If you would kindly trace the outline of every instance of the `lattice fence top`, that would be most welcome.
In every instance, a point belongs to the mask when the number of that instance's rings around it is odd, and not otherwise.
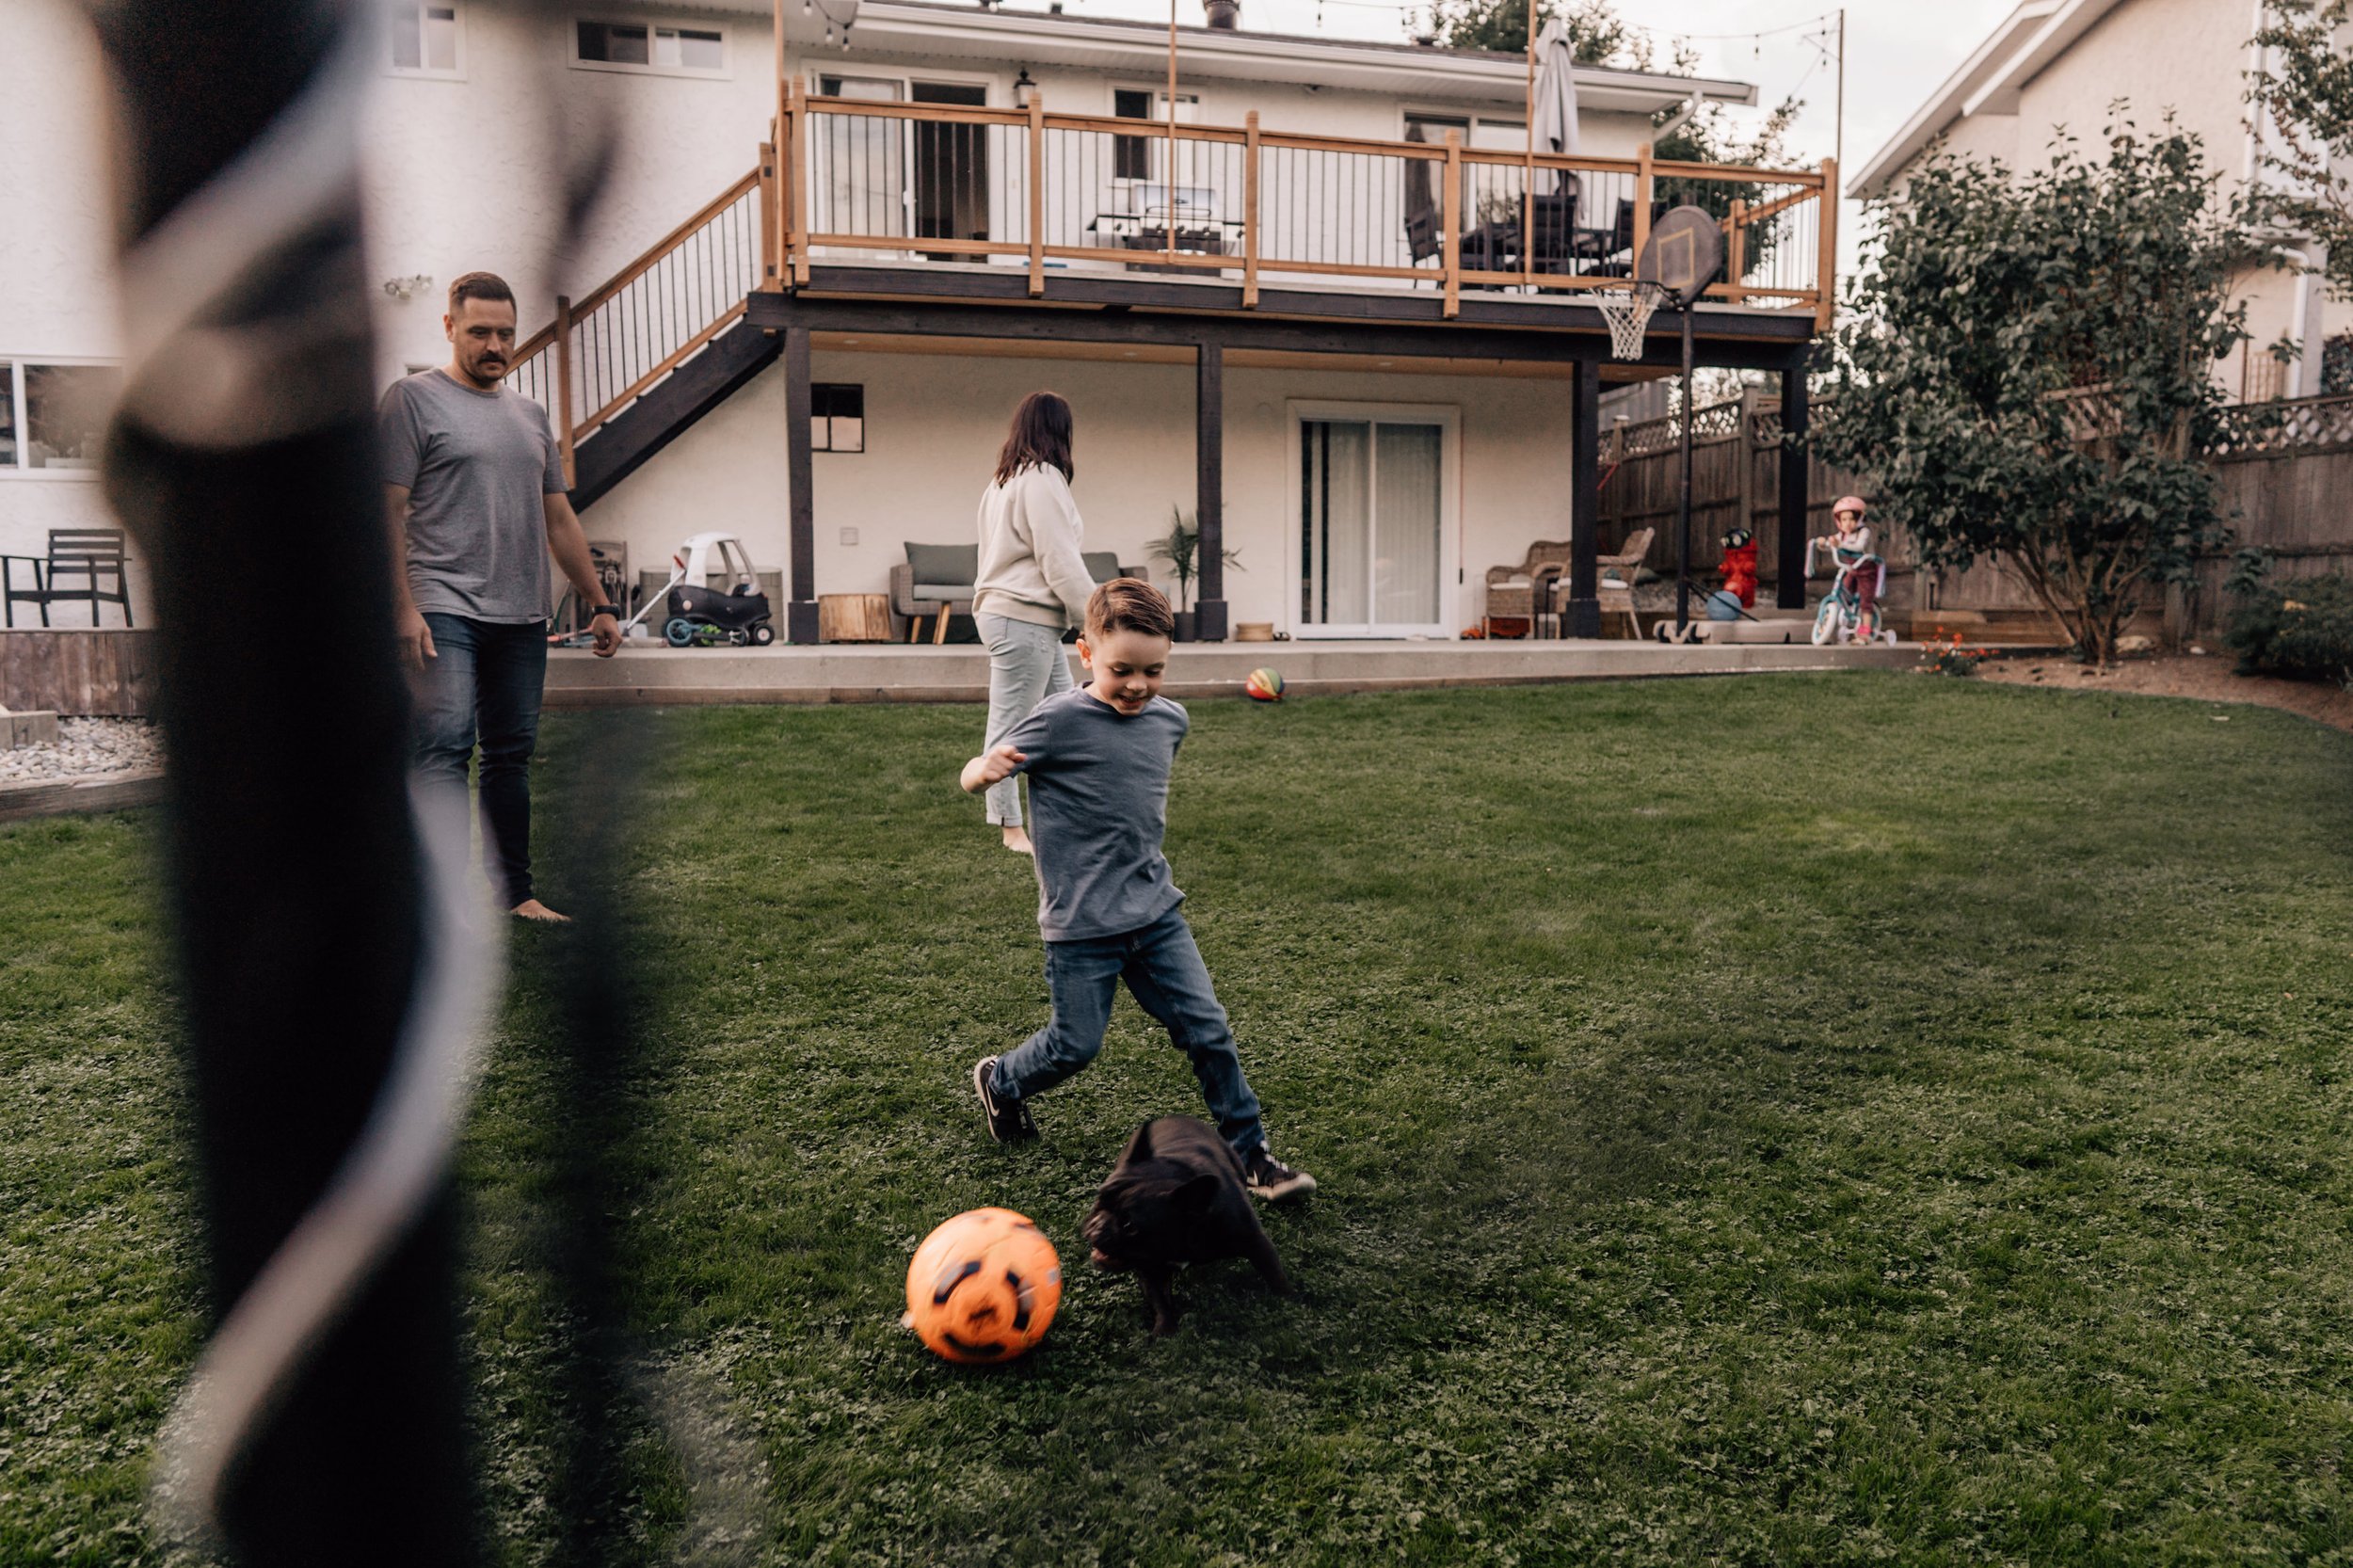
[[[2241,405],[2224,410],[2222,435],[2209,449],[2209,455],[2218,458],[2239,458],[2313,449],[2353,445],[2353,395],[2340,395]]]
[[[2353,445],[2353,393],[2236,405],[2222,409],[2220,437],[2208,447],[2206,456],[2224,461]],[[2072,399],[2066,415],[2070,433],[2081,441],[2115,434],[2112,405],[2102,397]],[[1750,418],[1751,441],[1759,446],[1776,446],[1782,441],[1783,430],[1778,406],[1759,405]],[[1835,399],[1824,398],[1814,403],[1812,411],[1817,424],[1834,416]],[[1672,427],[1663,440],[1647,451],[1673,443]]]
[[[1621,426],[1605,438],[1604,460],[1620,461],[1673,449],[1679,442],[1682,425],[1679,412]],[[1737,399],[1697,408],[1693,421],[1693,440],[1702,442],[1733,438],[1743,434],[1745,401]]]

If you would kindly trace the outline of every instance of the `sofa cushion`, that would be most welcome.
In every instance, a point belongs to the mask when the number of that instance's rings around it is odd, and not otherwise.
[[[1098,584],[1109,582],[1121,575],[1120,564],[1115,552],[1082,552],[1082,560],[1094,581]]]
[[[904,546],[917,584],[960,584],[963,589],[953,597],[968,597],[978,570],[978,545],[930,545],[908,542]],[[924,591],[920,585],[917,591],[920,597]]]
[[[960,602],[973,598],[974,585],[970,579],[957,584],[927,583],[917,582],[909,589],[909,598],[915,601]]]

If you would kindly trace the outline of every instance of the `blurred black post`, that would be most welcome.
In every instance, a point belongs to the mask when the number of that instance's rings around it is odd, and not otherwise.
[[[164,659],[164,721],[174,790],[168,840],[214,1313],[225,1312],[330,1178],[375,1101],[407,1006],[419,949],[421,875],[407,801],[407,694],[393,662],[384,508],[372,444],[372,384],[356,184],[303,202],[299,231],[227,271],[193,318],[206,331],[165,375],[136,360],[109,458],[110,495],[144,545],[153,577]],[[222,1513],[232,1553],[246,1564],[467,1565],[480,1559],[461,1424],[450,1199],[444,1193],[321,1342],[230,1477]],[[213,183],[330,65],[343,28],[371,26],[371,8],[292,0],[129,0],[93,8],[120,91],[126,252]]]

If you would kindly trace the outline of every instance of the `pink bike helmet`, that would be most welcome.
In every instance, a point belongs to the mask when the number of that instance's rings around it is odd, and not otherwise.
[[[1865,513],[1867,509],[1866,504],[1861,496],[1848,495],[1840,498],[1833,504],[1832,510],[1833,518],[1850,509],[1859,514]]]

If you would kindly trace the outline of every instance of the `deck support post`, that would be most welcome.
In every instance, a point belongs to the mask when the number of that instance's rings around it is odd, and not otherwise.
[[[1599,424],[1600,379],[1597,360],[1578,360],[1572,385],[1571,501],[1571,550],[1567,604],[1562,631],[1572,638],[1598,638],[1602,627],[1598,601]]]
[[[1782,372],[1781,420],[1784,440],[1779,454],[1777,514],[1777,608],[1801,611],[1806,605],[1805,549],[1810,470],[1810,457],[1804,446],[1808,426],[1807,380],[1803,363]]]
[[[810,330],[808,327],[795,325],[785,328],[784,364],[786,381],[790,571],[788,587],[786,640],[794,645],[813,645],[819,641],[819,617],[815,593],[811,438]]]
[[[1198,531],[1197,575],[1197,637],[1203,642],[1223,642],[1227,634],[1227,607],[1223,589],[1223,346],[1211,341],[1198,345],[1196,357],[1196,520]]]

